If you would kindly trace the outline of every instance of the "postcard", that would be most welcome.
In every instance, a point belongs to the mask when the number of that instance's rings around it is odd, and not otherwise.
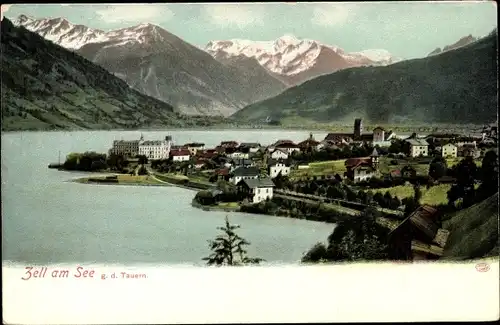
[[[2,252],[4,322],[8,324],[82,324],[338,322],[494,320],[499,318],[498,163],[498,56],[496,3],[492,2],[332,2],[88,4],[2,4],[1,38]]]

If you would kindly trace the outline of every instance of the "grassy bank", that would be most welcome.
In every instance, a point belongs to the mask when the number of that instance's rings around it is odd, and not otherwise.
[[[188,177],[183,175],[175,174],[170,173],[166,174],[155,173],[154,176],[160,180],[171,184],[197,190],[200,189],[204,190],[207,189],[211,189],[215,187],[215,185],[204,180],[200,177]]]
[[[168,184],[162,183],[150,176],[145,175],[139,176],[134,176],[126,174],[121,175],[117,175],[116,180],[108,179],[105,177],[90,177],[80,178],[73,181],[78,183],[89,184],[95,184],[118,185],[132,185],[147,186],[151,185],[160,186],[169,186]]]

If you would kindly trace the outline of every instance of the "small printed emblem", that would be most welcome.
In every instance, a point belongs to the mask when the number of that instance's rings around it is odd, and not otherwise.
[[[490,267],[489,264],[485,263],[477,263],[475,267],[478,272],[485,272],[489,271]]]

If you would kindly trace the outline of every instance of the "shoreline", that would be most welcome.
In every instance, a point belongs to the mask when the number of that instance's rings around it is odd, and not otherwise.
[[[120,132],[137,132],[141,131],[150,132],[181,131],[191,130],[200,131],[228,131],[235,130],[250,131],[254,130],[257,131],[261,130],[274,131],[313,131],[330,132],[337,129],[348,129],[352,128],[352,125],[342,124],[333,124],[329,125],[307,125],[303,127],[295,125],[285,126],[277,126],[257,125],[253,127],[246,125],[239,126],[237,125],[233,126],[193,127],[189,128],[175,127],[172,128],[167,126],[163,127],[151,128],[125,129],[120,128],[102,129],[61,129],[39,130],[28,129],[26,130],[2,130],[1,133],[12,134],[26,132],[32,133],[39,132],[111,132],[115,131]],[[379,123],[380,125],[389,126],[397,132],[417,132],[417,130],[421,128],[430,129],[434,128],[457,129],[465,129],[463,130],[484,126],[481,124],[459,124],[455,125],[449,124],[435,124],[409,125],[407,126],[399,124],[390,125],[392,124]],[[371,129],[372,125],[368,124],[364,127]],[[406,131],[397,130],[402,128],[408,130]]]

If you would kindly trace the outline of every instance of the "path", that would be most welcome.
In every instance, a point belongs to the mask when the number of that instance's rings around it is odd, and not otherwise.
[[[168,184],[168,185],[172,186],[172,184],[162,180],[156,177],[154,173],[149,165],[145,165],[146,170],[149,176],[153,178],[154,180],[164,184]]]
[[[275,189],[277,190],[273,191],[278,195],[282,195],[286,197],[294,197],[300,199],[319,201],[327,203],[347,204],[351,207],[355,206],[357,208],[352,208],[358,210],[362,210],[368,207],[372,207],[383,213],[395,215],[399,216],[403,216],[404,214],[402,211],[383,208],[373,205],[369,205],[357,202],[348,201],[339,199],[334,199],[321,196],[306,194],[301,193],[292,191]]]

